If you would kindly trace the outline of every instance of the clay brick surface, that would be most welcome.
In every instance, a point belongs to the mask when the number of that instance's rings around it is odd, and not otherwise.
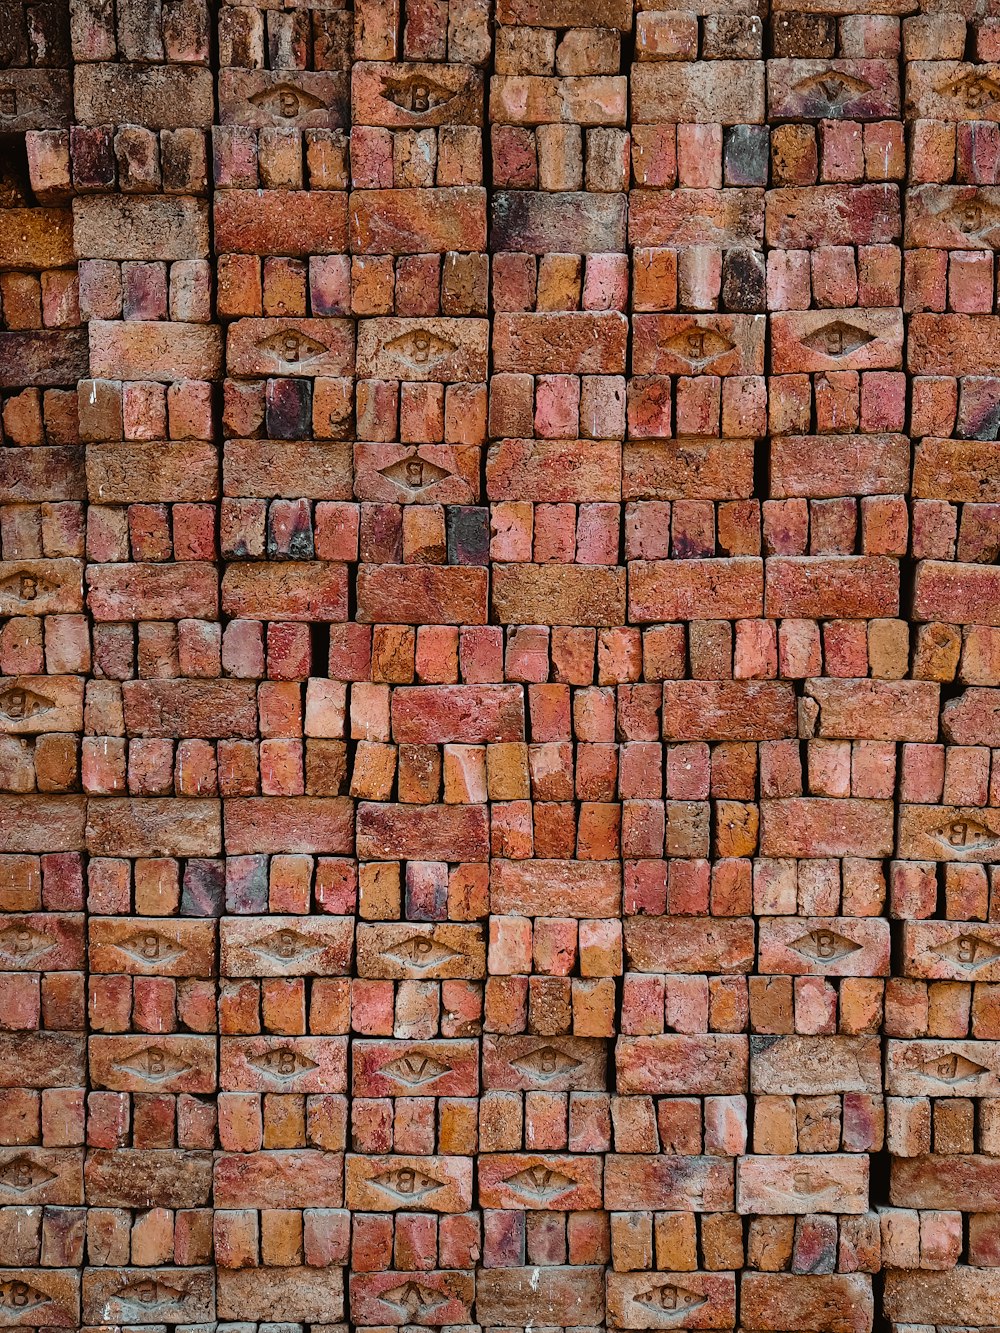
[[[719,1333],[996,1333],[1000,1297],[1000,21],[990,0],[692,0],[678,9],[601,0],[0,0],[0,1328],[120,1333],[326,1333],[703,1330]]]

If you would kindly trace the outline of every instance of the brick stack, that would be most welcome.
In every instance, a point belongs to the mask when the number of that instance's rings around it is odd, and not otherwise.
[[[1000,1326],[1000,334],[994,252],[1000,237],[1000,23],[990,0],[694,0],[685,9],[646,9],[636,0],[91,0],[0,0],[0,1328],[247,1333],[675,1329],[764,1333],[929,1333]]]
[[[77,1323],[86,1227],[83,1170],[87,1096],[84,808],[79,793],[86,679],[92,668],[90,627],[84,611],[85,471],[77,417],[76,384],[87,372],[87,341],[79,302],[70,200],[74,191],[70,162],[72,84],[69,21],[64,5],[13,1],[0,14],[0,599],[0,788],[0,992],[3,996],[0,1041],[0,1320],[5,1326],[49,1322],[36,1316],[43,1309],[63,1326]]]

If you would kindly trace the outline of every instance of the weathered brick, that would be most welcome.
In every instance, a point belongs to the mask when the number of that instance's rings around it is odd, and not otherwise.
[[[746,1038],[734,1035],[686,1035],[667,1034],[644,1037],[620,1037],[616,1049],[619,1092],[655,1092],[662,1095],[705,1094],[732,1094],[743,1090],[746,1080],[748,1051]]]
[[[491,121],[504,124],[545,125],[563,121],[583,125],[624,125],[626,121],[626,79],[614,76],[580,76],[562,79],[519,75],[494,75],[491,80],[489,106]]]
[[[243,1154],[220,1154],[215,1160],[213,1171],[213,1198],[219,1208],[291,1208],[300,1204],[303,1190],[308,1190],[311,1207],[337,1207],[343,1195],[344,1162],[341,1154],[300,1149],[292,1151],[262,1152]],[[342,1042],[334,1048],[343,1051]]]
[[[765,318],[759,315],[666,315],[640,314],[633,317],[633,371],[637,374],[664,374],[761,375],[764,370],[764,348]]]
[[[794,692],[788,684],[776,682],[734,681],[665,681],[663,685],[663,736],[670,741],[701,740],[722,741],[771,740],[797,735],[797,722]]]
[[[765,233],[768,244],[780,248],[810,249],[821,246],[891,244],[899,238],[901,227],[898,187],[882,184],[853,185],[820,185],[809,188],[788,187],[771,190],[767,192]]]
[[[504,24],[549,27],[594,27],[598,22],[611,28],[627,29],[631,24],[632,8],[628,0],[603,0],[599,5],[592,0],[559,0],[551,7],[538,6],[537,0],[503,0],[498,9],[497,22]]]
[[[303,497],[322,500],[346,500],[352,497],[352,463],[350,445],[327,442],[322,444],[296,441],[230,440],[225,443],[223,457],[223,491],[228,495],[250,498],[269,498],[275,496]]]
[[[937,314],[917,313],[912,316],[908,330],[907,367],[914,374],[960,375],[993,374],[1000,368],[1000,319],[988,314]]]
[[[736,1317],[736,1275],[685,1271],[680,1273],[658,1272],[651,1274],[609,1272],[608,1277],[608,1319],[610,1327],[627,1329],[668,1328],[675,1326],[680,1311],[686,1327],[702,1329],[719,1329],[733,1327]]]
[[[764,191],[757,189],[681,189],[666,191],[639,189],[631,191],[629,199],[628,236],[630,244],[642,246],[668,246],[701,245],[762,247],[764,238]]]
[[[751,972],[755,956],[754,924],[751,918],[717,918],[709,925],[701,920],[678,917],[627,918],[624,927],[624,944],[629,968],[638,972],[678,974],[708,972],[715,974],[735,974]]]
[[[505,440],[489,449],[486,464],[487,497],[492,501],[529,499],[536,503],[619,501],[621,497],[621,469],[622,447],[617,441],[527,440]]]
[[[972,4],[917,14],[914,0],[791,0],[638,10],[624,0],[358,0],[352,11],[323,0],[8,0],[0,23],[0,592],[0,1323],[15,1327],[288,1330],[685,1328],[810,1333],[981,1327],[996,1299],[997,1024],[998,563],[996,242],[1000,236],[1000,23]]]
[[[440,624],[487,624],[487,597],[488,577],[485,570],[472,568],[438,568],[427,566],[362,565],[358,570],[357,585],[358,606],[357,619],[365,623],[419,624],[428,620]]]
[[[443,253],[454,250],[484,250],[486,245],[486,193],[479,187],[466,186],[429,190],[359,190],[350,194],[350,247],[356,254],[379,254]]]
[[[900,113],[899,75],[896,62],[885,60],[831,60],[772,59],[768,63],[768,114],[770,118],[785,120],[842,118],[857,121],[897,118]]]
[[[894,849],[892,802],[858,799],[798,798],[761,801],[761,853],[766,856],[867,856],[880,857],[890,855]]]
[[[480,1199],[485,1208],[573,1211],[583,1211],[600,1207],[602,1200],[602,1160],[592,1155],[568,1156],[553,1154],[518,1153],[514,1154],[484,1154],[479,1158],[477,1172]]]
[[[876,1036],[764,1036],[751,1038],[750,1071],[750,1089],[757,1094],[788,1095],[825,1095],[842,1092],[879,1092],[882,1086],[880,1041]]]
[[[930,439],[921,440],[915,449],[913,475],[913,494],[915,498],[929,498],[956,501],[989,502],[1000,498],[996,469],[1000,455],[1000,446],[991,441]]]
[[[337,1093],[347,1091],[347,1039],[343,1037],[270,1037],[225,1037],[221,1040],[219,1082],[225,1090],[252,1092]],[[292,1155],[279,1160],[266,1153],[254,1172],[243,1171],[248,1159],[240,1157],[231,1160],[238,1180],[249,1174],[248,1192],[252,1197],[260,1186],[267,1193],[267,1167],[273,1165],[277,1194],[284,1188],[286,1174],[292,1177],[285,1203],[296,1193],[295,1184],[310,1175],[309,1159]],[[340,1194],[340,1160],[335,1156],[316,1156],[328,1173],[331,1169],[336,1173],[329,1197],[321,1191],[326,1181],[318,1175],[313,1197],[316,1202],[329,1198],[336,1202]],[[226,1190],[219,1182],[220,1160],[216,1161],[215,1198],[226,1197]]]
[[[807,1333],[817,1333],[835,1326],[842,1333],[869,1333],[873,1325],[874,1307],[870,1277],[865,1274],[803,1275],[783,1273],[745,1273],[741,1280],[741,1316],[745,1328],[752,1331],[781,1329],[791,1324]]]
[[[906,976],[922,978],[962,981],[973,978],[977,981],[991,982],[1000,977],[1000,931],[992,924],[979,922],[907,921],[903,927],[903,971]]]
[[[747,124],[764,122],[764,62],[736,61],[639,63],[633,70],[631,84],[633,116],[639,122]]]
[[[482,74],[474,68],[457,64],[447,65],[409,60],[405,62],[356,62],[352,69],[351,88],[352,123],[356,125],[373,125],[407,129],[417,126],[426,127],[445,124],[482,124],[484,87]]]
[[[497,1037],[485,1035],[483,1039],[483,1084],[486,1089],[510,1091],[529,1090],[562,1091],[603,1091],[607,1085],[607,1044],[599,1039],[566,1037],[556,1039],[530,1036]]]
[[[916,620],[942,620],[946,622],[987,624],[1000,623],[997,599],[997,581],[992,567],[966,563],[925,560],[917,564],[913,598],[913,615]]]
[[[0,733],[8,735],[26,735],[61,731],[70,732],[83,730],[84,681],[80,677],[23,676],[0,678]]]
[[[576,1321],[587,1321],[588,1326],[599,1326],[605,1316],[605,1271],[599,1266],[533,1266],[484,1269],[477,1279],[477,1317],[489,1325],[504,1326],[512,1321],[523,1326],[532,1318],[532,1312],[543,1307],[558,1326],[576,1326]]]
[[[207,380],[217,378],[221,370],[221,331],[214,326],[188,323],[163,323],[92,320],[89,325],[91,375],[98,377],[167,382],[185,379]]]
[[[184,260],[206,257],[209,251],[209,221],[207,204],[201,200],[171,196],[101,196],[78,197],[73,203],[73,240],[77,255],[88,258],[122,260]]]
[[[166,620],[172,617],[213,618],[218,611],[218,582],[215,567],[206,563],[190,562],[167,565],[149,563],[92,565],[87,568],[88,604],[96,621],[114,621],[148,619]]]
[[[39,446],[28,448],[0,449],[0,503],[11,503],[72,500],[82,500],[86,495],[86,486],[83,470],[83,451],[76,447]]]
[[[605,1205],[617,1210],[641,1208],[709,1212],[731,1210],[734,1205],[734,1168],[731,1160],[716,1157],[627,1154],[610,1154],[606,1160],[605,1183]]]
[[[479,1091],[478,1043],[470,1040],[390,1041],[359,1041],[353,1043],[352,1094],[361,1097],[396,1096],[435,1096],[474,1097]]]
[[[215,926],[210,921],[182,921],[163,918],[94,918],[88,925],[89,969],[96,973],[122,973],[126,974],[189,977],[209,977],[215,974]]]
[[[771,368],[774,373],[901,369],[903,350],[902,312],[898,310],[869,309],[859,312],[832,314],[826,311],[776,312],[771,318]],[[841,492],[856,489],[849,482],[849,473],[841,482]],[[908,490],[908,471],[897,491]],[[805,472],[808,468],[808,461],[800,457],[799,464]]]
[[[89,1042],[89,1062],[91,1078],[96,1086],[116,1091],[133,1092],[212,1093],[216,1088],[216,1041],[211,1036],[151,1035],[94,1035]]]
[[[10,268],[36,270],[54,269],[72,264],[75,258],[74,243],[74,222],[72,212],[63,208],[25,208],[9,207],[0,212],[0,272]],[[29,71],[18,71],[25,75]]]
[[[416,1207],[426,1211],[447,1213],[468,1211],[472,1200],[472,1160],[467,1158],[440,1156],[423,1157],[395,1156],[363,1156],[348,1153],[346,1160],[346,1196],[348,1207],[364,1211],[389,1212]]]
[[[221,810],[219,801],[202,799],[176,800],[165,798],[98,798],[87,801],[86,845],[91,854],[102,855],[151,857],[162,856],[210,856],[218,854],[221,848]]]
[[[991,808],[902,804],[899,811],[897,854],[906,859],[983,862],[991,861],[1000,835],[1000,813]]]
[[[863,1154],[800,1154],[791,1156],[750,1156],[736,1159],[737,1210],[742,1214],[779,1215],[833,1212],[840,1214],[864,1213],[868,1208],[868,1160]]]
[[[436,743],[459,741],[472,743],[516,741],[524,738],[525,728],[523,691],[518,685],[496,686],[457,685],[401,687],[392,692],[392,736],[398,743]]]
[[[480,319],[419,318],[362,320],[358,329],[357,374],[361,376],[392,380],[449,382],[486,380],[487,375],[489,323]],[[327,373],[347,373],[351,366],[345,366],[340,371]]]
[[[82,1155],[78,1149],[33,1147],[27,1154],[21,1147],[0,1149],[0,1200],[7,1206],[36,1206],[40,1205],[77,1206],[84,1202]]]
[[[599,374],[613,374],[624,372],[628,329],[627,317],[616,311],[541,314],[497,314],[494,324],[493,347],[494,368],[498,371],[516,370],[536,374],[567,372]]]
[[[974,250],[990,242],[998,220],[997,210],[1000,198],[995,187],[987,185],[964,185],[920,184],[908,190],[903,242],[909,247],[956,250]]]
[[[353,920],[343,917],[308,917],[269,915],[258,917],[223,918],[220,922],[220,970],[225,977],[344,976],[350,969],[353,941]]]
[[[622,498],[627,499],[688,499],[734,500],[750,496],[753,491],[753,442],[748,440],[708,440],[692,438],[675,441],[636,442],[624,444],[622,458]]]
[[[5,68],[0,93],[5,99],[4,124],[10,133],[22,134],[26,132],[67,126],[73,118],[70,75],[68,71],[60,69],[26,68],[20,69]]]
[[[141,124],[154,129],[171,129],[189,126],[209,126],[212,122],[214,106],[213,81],[210,71],[193,66],[165,65],[130,66],[126,64],[80,64],[74,72],[74,103],[76,119],[82,125]]]
[[[87,340],[83,330],[33,330],[22,332],[0,332],[0,388],[29,387],[44,388],[77,381],[88,372]]]
[[[275,126],[279,128],[336,128],[348,123],[348,102],[347,77],[340,72],[276,69],[272,70],[224,68],[218,72],[219,123],[263,128]]]
[[[408,1312],[411,1308],[418,1318],[432,1313],[436,1319],[454,1321],[457,1325],[470,1322],[475,1286],[472,1274],[456,1271],[396,1271],[352,1274],[350,1280],[350,1304],[353,1321],[363,1325],[385,1326],[387,1320],[398,1318],[401,1304]]]
[[[840,917],[810,918],[762,917],[759,921],[759,971],[766,974],[846,976],[883,976],[889,974],[889,936],[888,923],[878,919],[861,919]]]
[[[206,442],[187,440],[183,442],[164,441],[142,442],[87,443],[86,451],[86,485],[91,500],[107,504],[124,504],[158,502],[190,502],[215,500],[218,492],[218,465],[215,447]]]
[[[780,617],[841,617],[848,618],[891,617],[898,613],[899,591],[899,566],[895,560],[881,556],[846,556],[796,557],[774,556],[766,561],[765,615]]]
[[[221,680],[217,681],[130,681],[123,684],[124,718],[129,735],[175,737],[255,736],[257,726],[256,688],[251,682]]]
[[[216,194],[213,204],[214,238],[218,252],[241,254],[309,255],[338,254],[347,250],[348,213],[346,195],[337,191],[306,192],[294,190],[226,190]]]
[[[980,1312],[996,1301],[998,1284],[995,1270],[960,1266],[948,1272],[924,1272],[890,1271],[886,1273],[885,1306],[888,1317],[903,1322],[916,1322],[945,1315],[948,1319],[962,1322],[973,1321],[981,1317]]]
[[[350,321],[339,319],[248,319],[236,321],[227,328],[226,367],[233,375],[336,376],[350,374],[354,367],[354,330]]]
[[[560,568],[546,565],[511,564],[493,566],[491,596],[493,611],[504,623],[608,626],[620,624],[625,618],[625,569],[578,565]]]
[[[84,1078],[85,1043],[83,1038],[64,1033],[47,1033],[18,1032],[0,1034],[0,1088],[48,1088],[56,1086],[80,1086]]]
[[[617,862],[578,862],[547,860],[522,861],[494,859],[491,864],[490,881],[490,899],[492,911],[505,915],[578,917],[613,917],[619,914],[621,896],[621,872]]]
[[[905,1040],[888,1042],[887,1046],[886,1069],[886,1090],[890,1095],[907,1096],[963,1095],[982,1096],[995,1095],[1000,1083],[1000,1077],[993,1068],[983,1063],[999,1049],[994,1043],[974,1041]]]
[[[972,112],[979,119],[990,121],[996,116],[994,88],[1000,78],[1000,66],[993,64],[969,64],[953,60],[917,60],[907,62],[906,110],[910,117],[957,121],[967,120]]]
[[[541,192],[521,190],[497,190],[491,198],[489,244],[493,251],[515,251],[539,254],[556,252],[619,253],[625,249],[627,218],[626,200],[621,194],[599,194],[570,191]]]
[[[80,1273],[69,1269],[24,1269],[12,1267],[5,1269],[5,1293],[9,1292],[10,1315],[5,1317],[10,1327],[30,1327],[19,1312],[24,1306],[28,1318],[38,1318],[38,1313],[30,1313],[39,1305],[45,1304],[44,1317],[56,1328],[71,1328],[79,1326],[80,1312]]]
[[[218,1270],[216,1308],[219,1319],[276,1321],[286,1319],[314,1322],[341,1318],[344,1311],[344,1282],[342,1269],[335,1267],[319,1269],[310,1267],[283,1266],[235,1270]]]
[[[230,565],[222,579],[222,607],[226,614],[248,618],[334,622],[346,620],[348,591],[346,567],[339,563],[317,561],[307,562],[257,563]]]
[[[228,855],[247,855],[255,853],[350,853],[353,849],[353,824],[351,803],[345,798],[312,796],[298,797],[265,796],[232,798],[224,802],[225,845]]]
[[[894,1158],[891,1165],[890,1186],[890,1202],[896,1207],[962,1208],[973,1197],[977,1208],[996,1212],[1000,1198],[1000,1176],[995,1159],[973,1154],[950,1154]]]
[[[675,560],[660,562],[635,561],[629,565],[629,617],[639,623],[676,620],[736,618],[761,615],[764,596],[764,566],[762,560],[752,557],[740,557],[721,560]]]
[[[805,698],[811,702],[813,715],[810,720],[811,731],[818,737],[931,742],[937,739],[938,729],[939,686],[931,682],[843,680],[826,679],[807,679],[804,689]]]
[[[91,1268],[83,1274],[83,1318],[91,1323],[110,1317],[122,1321],[144,1316],[152,1292],[161,1318],[175,1323],[207,1321],[213,1318],[215,1310],[214,1274],[210,1268]]]
[[[357,938],[357,965],[360,976],[392,978],[425,977],[480,977],[485,971],[485,947],[481,928],[477,926],[450,924],[431,927],[401,923],[381,923],[377,925],[359,924]]]

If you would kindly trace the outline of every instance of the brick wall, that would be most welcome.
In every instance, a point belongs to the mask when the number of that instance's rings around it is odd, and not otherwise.
[[[674,1329],[791,1333],[928,1333],[1000,1326],[1000,338],[994,253],[1000,238],[1000,18],[988,0],[694,0],[683,10],[635,8],[626,0],[170,0],[0,0],[0,1328],[246,1333]]]

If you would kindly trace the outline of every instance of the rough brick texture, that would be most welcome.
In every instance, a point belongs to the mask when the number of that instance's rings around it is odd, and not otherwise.
[[[99,1333],[391,1333],[403,1327],[486,1333],[680,1329],[758,1333],[951,1333],[1000,1327],[1000,310],[1000,11],[995,0],[695,0],[676,10],[623,0],[94,0],[91,0],[0,0],[0,1327]]]

